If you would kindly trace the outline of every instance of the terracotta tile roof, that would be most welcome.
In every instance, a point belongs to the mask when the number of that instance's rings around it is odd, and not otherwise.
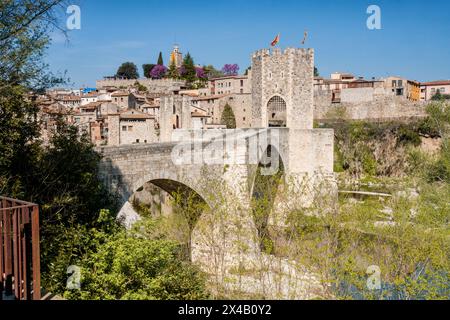
[[[191,116],[195,118],[195,117],[206,118],[211,116],[207,115],[197,112],[193,112],[192,111]]]
[[[212,96],[206,96],[198,97],[193,99],[194,101],[198,101],[211,100],[209,99],[213,100],[222,98],[227,96],[229,95],[216,95]]]
[[[135,120],[133,119],[140,120],[138,119],[144,120],[148,119],[152,119],[156,118],[152,115],[151,115],[137,111],[132,111],[128,110],[121,113],[119,113],[120,119],[126,119]]]
[[[120,97],[127,96],[131,93],[120,91],[118,91],[113,93],[112,92],[111,97]]]
[[[62,96],[64,97],[58,99],[56,100],[65,101],[81,101],[81,97],[79,96]]]
[[[440,81],[436,81],[421,83],[421,85],[426,86],[431,86],[450,85],[450,80],[438,80]]]
[[[95,109],[102,105],[103,102],[96,101],[98,102],[92,102],[82,106],[79,107],[82,109]]]
[[[160,108],[160,105],[154,104],[144,103],[146,104],[141,105],[140,108]]]
[[[83,96],[80,97],[82,98],[87,98],[98,97],[99,94],[95,92],[91,92],[91,93],[83,95]]]
[[[248,76],[244,75],[236,75],[232,76],[225,76],[208,79],[211,81],[215,81],[231,79],[248,79]]]

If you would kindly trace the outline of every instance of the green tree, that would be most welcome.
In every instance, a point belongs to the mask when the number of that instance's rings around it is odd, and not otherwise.
[[[152,69],[157,65],[153,64],[145,64],[141,67],[143,68],[144,76],[147,78],[151,78],[151,73]]]
[[[227,129],[232,129],[236,128],[236,121],[234,113],[230,105],[227,103],[224,108],[223,113],[222,111],[221,122],[222,124],[226,125]]]
[[[437,101],[450,100],[450,95],[448,94],[442,94],[440,90],[438,89],[431,99],[433,101]]]
[[[121,77],[127,79],[137,79],[139,78],[139,74],[137,68],[135,64],[131,62],[124,62],[118,69],[116,75],[117,77]]]
[[[196,72],[195,68],[194,61],[190,53],[187,53],[185,57],[184,58],[182,66],[182,78],[187,81],[188,85],[192,85],[196,80]]]
[[[427,176],[428,181],[433,182],[433,181],[450,183],[450,103],[443,101],[438,102],[433,102],[427,106],[427,112],[428,116],[425,122],[425,126],[431,131],[436,133],[442,140],[442,146],[438,158],[433,161],[428,167]]]
[[[61,77],[56,77],[48,72],[47,64],[45,63],[43,58],[45,50],[50,42],[50,38],[49,33],[55,29],[63,30],[59,25],[58,15],[61,13],[58,11],[64,2],[63,0],[24,0],[20,1],[0,1],[0,8],[0,88],[5,87],[20,85],[37,90],[42,91],[47,87],[51,87],[62,82]]]
[[[164,65],[163,59],[162,52],[160,52],[158,58],[157,65]]]
[[[148,90],[148,88],[140,83],[141,82],[136,81],[134,85],[135,88],[140,92],[147,92]]]
[[[58,121],[57,128],[53,134],[50,142],[50,146],[41,151],[41,155],[38,159],[38,169],[33,173],[37,178],[30,195],[32,201],[41,205],[41,234],[42,240],[41,253],[43,281],[47,288],[54,288],[54,279],[62,280],[55,275],[62,275],[54,272],[54,268],[67,268],[68,265],[59,265],[57,261],[72,262],[81,255],[88,246],[80,246],[82,242],[76,234],[81,230],[93,228],[97,225],[99,215],[104,208],[113,214],[117,211],[115,200],[101,182],[98,169],[100,157],[94,150],[88,136],[79,137],[77,128],[66,124],[62,120]]]
[[[37,162],[41,152],[41,146],[37,138],[39,135],[39,124],[35,119],[35,115],[38,111],[36,105],[26,98],[26,90],[19,85],[0,87],[0,178],[0,194],[5,194],[14,197],[24,199],[28,198],[30,194],[30,186],[36,182],[37,178],[34,173],[35,173]]]
[[[224,76],[224,74],[221,70],[217,70],[213,65],[206,65],[208,66],[204,66],[203,68],[205,72],[205,73],[209,79],[214,78],[216,78]]]
[[[314,70],[314,77],[319,77],[320,75],[317,67],[315,65]]]
[[[178,69],[176,66],[174,61],[172,61],[169,67],[168,71],[167,76],[172,79],[178,79],[180,77]]]
[[[442,95],[439,89],[438,89],[434,95],[433,94],[432,100],[434,101],[438,101],[442,100]]]

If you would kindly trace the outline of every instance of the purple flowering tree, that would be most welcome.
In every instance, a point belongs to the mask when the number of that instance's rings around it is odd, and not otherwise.
[[[206,79],[207,77],[207,76],[203,68],[197,67],[194,69],[196,70],[196,74],[197,78],[202,79]]]
[[[239,70],[239,66],[236,64],[225,64],[223,68],[222,67],[222,72],[227,76],[239,75],[238,74]]]
[[[183,66],[181,66],[178,70],[179,74],[182,76],[184,76],[186,73],[186,68]]]
[[[165,66],[161,65],[157,65],[151,70],[150,74],[152,79],[160,79],[164,77],[167,72],[168,69]]]

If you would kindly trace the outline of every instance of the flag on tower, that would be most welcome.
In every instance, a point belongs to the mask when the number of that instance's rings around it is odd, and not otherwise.
[[[308,31],[306,30],[305,29],[304,36],[304,37],[302,41],[302,45],[304,45],[307,39],[308,35]]]
[[[278,34],[275,39],[271,42],[271,46],[273,47],[277,45],[279,42],[280,38],[280,34]]]

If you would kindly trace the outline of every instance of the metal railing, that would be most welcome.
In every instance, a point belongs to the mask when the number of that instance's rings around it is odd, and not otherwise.
[[[39,232],[39,210],[38,205],[4,197],[0,197],[0,299],[35,300],[40,300],[41,293],[40,286],[40,252],[39,243],[40,239]]]

